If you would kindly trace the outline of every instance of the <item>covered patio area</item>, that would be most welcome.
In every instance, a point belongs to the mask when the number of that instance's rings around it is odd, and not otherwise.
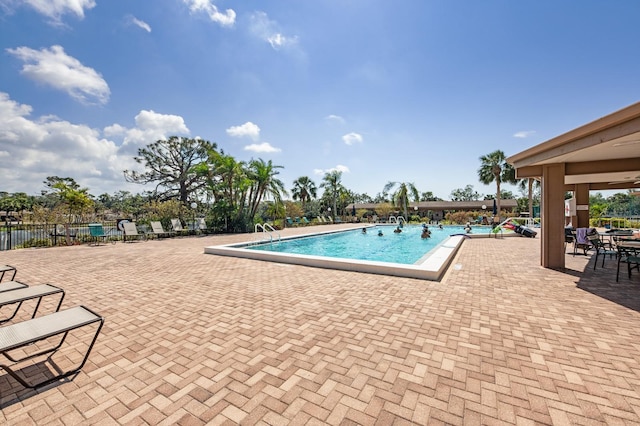
[[[561,268],[565,267],[564,240],[565,212],[564,208],[565,192],[572,191],[576,202],[576,213],[572,220],[573,227],[589,227],[589,190],[640,189],[640,102],[639,102],[570,131],[512,156],[506,160],[515,167],[517,179],[536,178],[541,180],[541,265],[548,268]]]

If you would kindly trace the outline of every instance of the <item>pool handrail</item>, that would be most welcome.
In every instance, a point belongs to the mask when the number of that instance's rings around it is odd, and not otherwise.
[[[397,216],[398,217],[391,215],[389,217],[388,223],[392,223],[390,224],[396,223],[400,224],[401,222],[399,221],[402,221],[403,225],[407,223],[406,219],[401,215]]]
[[[280,242],[281,238],[280,234],[276,232],[275,228],[274,228],[268,223],[261,224],[257,223],[254,227],[254,232],[257,233],[260,231],[268,234],[270,243],[271,242],[273,242],[273,234],[274,232],[277,236]]]

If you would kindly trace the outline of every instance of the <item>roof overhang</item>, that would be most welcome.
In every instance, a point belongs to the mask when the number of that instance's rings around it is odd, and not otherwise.
[[[515,167],[517,178],[537,178],[541,176],[543,165],[565,163],[565,177],[564,182],[568,190],[576,184],[588,184],[591,190],[627,189],[640,188],[640,102],[620,110],[514,155],[506,160]]]

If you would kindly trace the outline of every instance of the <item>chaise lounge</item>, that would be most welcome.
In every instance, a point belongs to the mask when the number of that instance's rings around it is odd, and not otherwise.
[[[169,237],[174,235],[174,231],[166,231],[163,227],[160,221],[151,221],[150,225],[152,229],[150,233],[150,235],[155,235],[159,238],[164,237]]]
[[[173,218],[175,219],[171,219],[171,221],[172,227],[174,232],[183,235],[188,234],[190,231],[182,226],[182,224],[179,218]]]
[[[71,308],[6,326],[0,327],[0,354],[6,359],[8,363],[0,363],[0,369],[4,369],[8,374],[26,388],[37,388],[79,373],[84,366],[86,362],[104,323],[104,318],[88,308],[81,306]],[[51,359],[63,346],[70,332],[89,325],[96,325],[96,330],[80,363],[62,372],[60,367]],[[44,375],[49,377],[31,384],[18,367],[25,361],[45,356],[47,360],[52,364],[53,372],[51,368]],[[59,342],[52,347],[39,348],[38,342],[42,342],[50,338],[60,338]],[[21,354],[19,357],[14,351]],[[40,373],[35,377],[41,377]]]
[[[126,242],[127,238],[134,238],[140,240],[146,240],[146,235],[138,232],[135,222],[121,222],[123,229],[124,238],[123,236],[123,242]]]
[[[13,320],[25,302],[32,300],[36,301],[31,318],[35,318],[42,301],[46,296],[60,296],[56,306],[55,311],[59,310],[65,297],[65,293],[63,289],[52,285],[46,284],[31,286],[27,286],[24,284],[20,283],[22,287],[0,293],[0,313],[4,307],[15,306],[11,315],[4,317],[0,317],[0,325]]]
[[[8,281],[13,281],[16,275],[17,271],[18,270],[14,267],[9,265],[0,265],[0,281],[1,283],[6,273],[12,274],[12,278]]]

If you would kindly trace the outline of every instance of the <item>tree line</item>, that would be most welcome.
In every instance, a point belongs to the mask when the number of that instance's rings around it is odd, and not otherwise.
[[[122,191],[111,194],[91,195],[88,188],[81,188],[72,177],[47,176],[40,195],[0,192],[0,210],[15,212],[30,211],[36,220],[48,222],[63,220],[70,222],[76,217],[87,214],[95,216],[105,212],[136,219],[152,214],[185,217],[192,215],[206,216],[209,226],[227,232],[246,232],[253,229],[254,224],[289,216],[306,216],[313,217],[323,214],[330,216],[352,214],[344,210],[351,203],[390,203],[409,217],[408,206],[411,201],[443,201],[430,191],[420,192],[412,182],[388,182],[376,196],[354,192],[343,185],[341,171],[327,171],[318,185],[306,175],[295,179],[289,193],[278,176],[283,167],[259,158],[241,162],[219,149],[216,144],[203,139],[173,136],[140,148],[134,159],[144,171],[123,170],[125,181],[153,187],[138,194]],[[500,186],[505,183],[518,184],[524,196],[518,199],[520,211],[532,211],[533,205],[539,203],[539,190],[534,179],[516,181],[514,169],[506,161],[506,155],[498,150],[479,158],[478,178],[482,184],[496,184],[496,194],[481,195],[470,185],[453,190],[450,195],[452,201],[490,200],[495,198],[500,212],[500,199],[517,198],[511,193]],[[607,206],[607,200],[600,200]]]

